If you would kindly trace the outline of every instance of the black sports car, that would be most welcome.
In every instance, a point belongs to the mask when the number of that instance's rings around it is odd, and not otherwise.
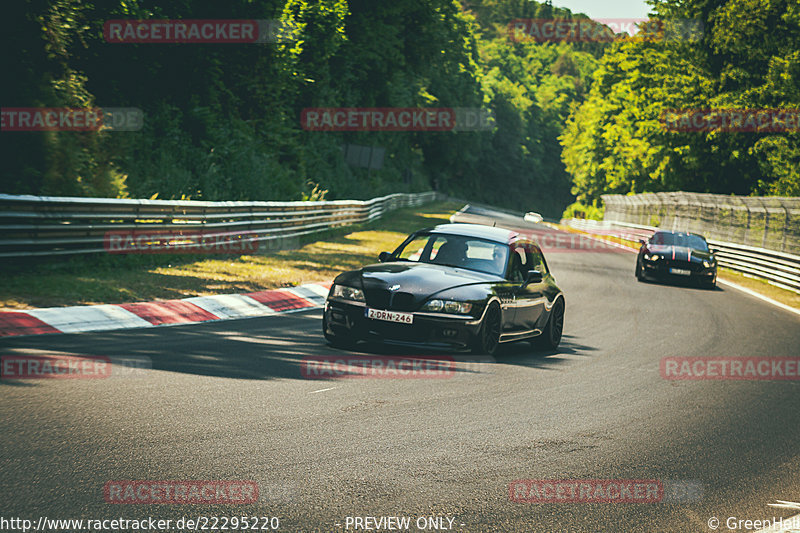
[[[326,302],[323,317],[323,331],[327,340],[335,346],[350,347],[361,339],[455,349],[470,349],[476,353],[493,354],[500,343],[533,338],[543,349],[557,348],[562,336],[565,305],[563,294],[557,285],[538,246],[512,230],[471,224],[445,224],[412,233],[393,253],[381,252],[378,263],[344,273],[335,278]]]
[[[716,284],[717,272],[717,262],[704,237],[696,234],[666,231],[657,231],[647,241],[643,240],[638,254],[636,266],[636,278],[640,281],[653,278],[659,279],[688,280],[697,282],[709,288],[714,288]]]

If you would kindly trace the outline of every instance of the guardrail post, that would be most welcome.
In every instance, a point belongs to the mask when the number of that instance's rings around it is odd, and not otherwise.
[[[786,242],[789,225],[790,215],[789,209],[782,200],[781,204],[785,212],[785,218],[782,238],[781,249],[782,253],[786,251]]]
[[[747,212],[747,215],[745,229],[743,237],[743,244],[747,244],[749,234],[750,230],[751,220],[751,213],[750,208],[747,202],[743,200],[743,203]]]

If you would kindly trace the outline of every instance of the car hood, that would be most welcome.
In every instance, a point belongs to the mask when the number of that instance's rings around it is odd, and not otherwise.
[[[499,276],[452,267],[425,263],[398,262],[368,265],[359,270],[343,273],[336,278],[335,282],[356,286],[362,286],[365,290],[376,289],[389,289],[399,284],[399,287],[394,291],[410,293],[418,297],[426,297],[446,289],[467,285],[497,282],[503,280]]]
[[[658,254],[663,256],[667,259],[673,259],[683,261],[691,260],[693,262],[701,262],[712,258],[712,253],[680,246],[664,245],[649,245],[645,251],[652,254]]]

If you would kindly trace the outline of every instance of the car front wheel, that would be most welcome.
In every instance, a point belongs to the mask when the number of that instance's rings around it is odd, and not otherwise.
[[[635,276],[638,281],[643,282],[644,278],[643,266],[637,259]]]
[[[702,286],[707,289],[712,290],[716,289],[716,280],[717,276],[715,273],[711,280],[702,282]]]
[[[493,355],[497,350],[499,343],[501,328],[502,317],[499,305],[494,302],[489,305],[476,337],[473,344],[472,351],[477,354],[484,354]]]

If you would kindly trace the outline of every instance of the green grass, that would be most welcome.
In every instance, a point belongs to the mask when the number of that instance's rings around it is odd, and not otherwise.
[[[737,284],[766,296],[786,305],[790,306],[796,309],[800,309],[800,294],[775,286],[764,280],[745,276],[744,274],[730,270],[726,268],[720,268],[718,272],[718,277]]]
[[[462,203],[440,202],[393,212],[381,219],[368,224],[336,229],[306,237],[306,242],[297,248],[244,256],[154,255],[77,257],[67,260],[8,265],[3,265],[4,275],[0,280],[0,309],[12,310],[73,305],[108,304],[168,299],[207,295],[249,292],[297,285],[310,282],[331,280],[340,272],[376,262],[379,251],[393,251],[411,231],[448,221],[450,215],[462,207]]]

